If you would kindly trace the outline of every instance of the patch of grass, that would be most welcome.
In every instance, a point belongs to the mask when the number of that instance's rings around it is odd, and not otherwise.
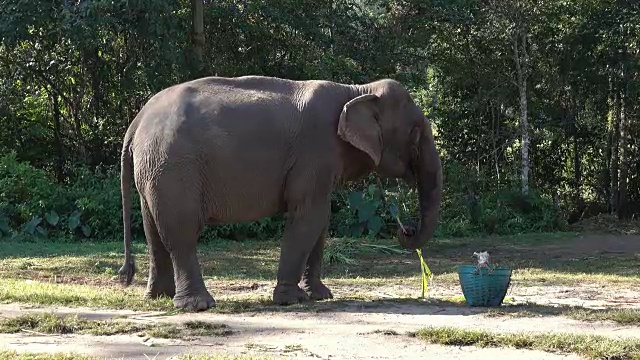
[[[577,271],[573,272],[538,268],[534,267],[521,267],[519,268],[514,268],[512,278],[518,285],[533,286],[537,285],[540,286],[554,285],[559,286],[573,286],[577,283],[592,284],[600,284],[610,286],[637,286],[640,282],[640,278],[635,273],[631,276],[607,273],[603,270],[602,272],[595,272],[592,269],[589,273]],[[640,261],[628,260],[627,264],[631,267],[625,271],[631,271],[630,269],[636,268],[640,265]],[[596,263],[592,263],[593,267],[601,266]]]
[[[258,356],[238,355],[224,355],[202,354],[186,354],[176,358],[182,360],[273,360],[276,358],[270,357]]]
[[[439,281],[456,281],[456,264],[476,262],[470,255],[479,249],[487,249],[493,255],[492,260],[509,265],[518,270],[524,269],[521,275],[533,281],[559,281],[565,283],[573,281],[572,277],[577,275],[587,280],[640,283],[640,278],[631,270],[640,265],[640,258],[601,257],[573,258],[568,255],[556,259],[538,255],[539,251],[530,251],[541,246],[560,245],[575,235],[570,233],[552,233],[548,234],[526,234],[515,236],[496,236],[477,238],[438,239],[427,246],[422,254]],[[123,260],[122,242],[97,243],[84,241],[82,246],[71,246],[67,243],[0,241],[0,277],[55,281],[67,283],[105,284],[116,285],[115,275]],[[328,239],[325,250],[326,274],[327,278],[373,278],[384,279],[420,275],[420,267],[417,254],[399,248],[395,240]],[[199,244],[198,250],[204,277],[220,281],[247,280],[273,280],[276,273],[279,254],[279,243],[275,241],[249,241],[243,242],[219,241]],[[139,269],[133,285],[144,286],[148,264],[146,244],[137,242],[132,245]],[[606,274],[618,276],[604,278]],[[543,275],[550,271],[555,274]]]
[[[378,334],[380,334],[390,336],[398,336],[399,334],[397,331],[393,330],[385,329],[387,330],[376,330],[371,333]]]
[[[105,243],[97,242],[84,242],[80,244],[71,244],[67,242],[58,242],[54,241],[38,242],[4,241],[0,243],[0,276],[8,278],[53,279],[66,282],[83,283],[89,281],[93,283],[103,283],[112,281],[123,261],[122,246],[114,242]],[[135,242],[132,246],[134,252],[142,254],[145,250],[145,246]],[[143,260],[143,264],[147,262]]]
[[[115,275],[123,259],[121,241],[105,243],[83,242],[81,246],[72,246],[68,243],[2,241],[0,247],[0,300],[6,302],[138,310],[174,311],[171,299],[143,299],[147,277],[148,259],[146,244],[136,240],[133,247],[139,269],[131,287],[123,288],[118,284]],[[602,284],[628,287],[640,285],[640,277],[632,270],[640,267],[640,258],[611,256],[572,258],[569,253],[554,258],[534,250],[544,246],[546,253],[554,253],[551,246],[561,245],[575,235],[570,233],[553,233],[477,238],[438,239],[424,249],[423,255],[434,275],[432,290],[441,286],[459,288],[456,265],[462,263],[474,263],[471,253],[481,249],[488,250],[498,263],[507,263],[514,268],[512,280],[515,287],[559,285],[572,286],[579,284]],[[357,294],[359,298],[370,299],[378,297],[379,290],[388,290],[397,297],[419,296],[421,275],[418,255],[399,249],[394,240],[329,239],[325,253],[327,260],[324,280],[333,290],[346,289],[340,296]],[[270,294],[262,289],[237,289],[237,281],[273,284],[278,264],[279,243],[271,240],[237,242],[227,241],[199,243],[198,252],[205,281],[218,302],[217,312],[236,312],[259,310],[271,305]],[[236,299],[239,292],[252,297],[259,295],[257,300]]]
[[[289,344],[284,347],[284,352],[295,352],[304,351],[304,347],[302,345],[298,344]]]
[[[0,297],[6,302],[15,302],[45,305],[85,306],[97,308],[110,308],[136,310],[152,310],[163,311],[162,315],[170,315],[184,312],[174,308],[170,299],[146,299],[142,297],[142,289],[137,290],[130,288],[123,289],[118,287],[102,289],[87,285],[54,284],[7,279],[0,279]],[[336,285],[357,288],[347,296],[327,301],[296,304],[284,307],[273,304],[270,295],[262,294],[252,294],[229,298],[217,298],[217,307],[208,312],[230,314],[245,313],[301,311],[306,312],[321,312],[332,311],[344,305],[357,305],[366,308],[374,308],[385,303],[404,304],[418,302],[415,298],[401,296],[397,298],[380,299],[375,295],[371,295],[368,290],[394,283],[402,288],[414,286],[410,293],[419,294],[418,276],[410,279],[400,278],[392,280],[376,279],[338,279],[329,281],[329,286]],[[539,305],[535,304],[509,304],[510,297],[507,297],[503,306],[496,309],[491,308],[483,311],[487,316],[504,316],[523,317],[552,315],[563,316],[584,321],[611,321],[626,325],[640,325],[640,310],[611,308],[599,310],[586,309],[581,307]],[[466,306],[462,296],[456,296],[444,299],[430,299],[420,302],[420,306]],[[163,337],[177,336],[166,329],[157,329],[154,336]]]
[[[196,336],[227,336],[233,332],[224,324],[199,321],[188,321],[180,325],[167,323],[147,324],[140,324],[127,321],[106,320],[102,321],[89,320],[75,316],[62,316],[51,313],[31,313],[0,321],[0,333],[15,333],[25,330],[48,334],[84,334],[100,336],[106,336],[120,334],[139,334],[147,337],[179,339],[186,339]]]
[[[212,336],[219,337],[231,335],[233,333],[226,324],[205,322],[203,321],[188,321],[180,325],[175,324],[161,323],[148,327],[144,334],[145,336],[149,337],[171,339],[183,339],[187,340],[194,337],[205,336]]]
[[[14,351],[4,350],[0,350],[0,359],[7,360],[97,360],[97,358],[94,358],[83,355],[70,353],[56,353],[52,354],[46,353],[19,353]]]
[[[624,325],[640,325],[640,309],[606,309],[602,310],[588,309],[573,308],[566,314],[573,319],[584,321],[610,321]]]
[[[438,252],[454,249],[463,248],[471,246],[478,249],[485,248],[490,248],[514,246],[525,246],[530,247],[544,245],[560,244],[569,239],[574,238],[579,234],[575,232],[545,232],[540,233],[528,233],[513,235],[501,235],[462,237],[439,238],[431,243],[428,247]],[[472,253],[468,254],[470,258]]]
[[[616,339],[593,335],[563,334],[531,334],[527,333],[509,334],[497,334],[485,331],[469,330],[463,330],[452,328],[444,327],[442,328],[427,328],[417,331],[414,335],[424,341],[435,344],[454,346],[501,347],[513,347],[519,349],[527,349],[553,352],[574,353],[594,360],[607,359],[615,359],[636,360],[640,359],[640,340],[634,339]]]
[[[215,308],[209,309],[210,312],[230,314],[235,313],[249,312],[265,310],[273,310],[290,308],[290,306],[286,307],[275,305],[270,297],[262,296],[248,299],[224,300],[217,300]],[[293,304],[294,307],[299,305]]]
[[[576,320],[589,322],[604,321],[611,321],[623,325],[640,325],[640,309],[618,308],[591,309],[575,306],[550,306],[534,304],[527,304],[519,305],[505,305],[496,309],[488,309],[484,314],[491,317],[500,316],[523,317],[554,316],[564,316]]]
[[[329,265],[334,264],[353,265],[357,264],[356,258],[362,254],[380,254],[405,255],[409,253],[408,251],[400,248],[398,244],[378,241],[355,239],[331,238],[327,239],[323,254],[323,262]]]
[[[69,243],[0,241],[0,278],[25,278],[37,280],[47,279],[60,282],[116,284],[114,277],[123,260],[122,242],[83,242],[82,246],[69,246]],[[327,277],[342,277],[348,273],[367,278],[384,278],[405,276],[419,273],[420,268],[416,254],[399,248],[395,240],[329,239],[325,250]],[[204,277],[213,277],[217,280],[261,279],[271,280],[275,277],[279,254],[279,243],[275,241],[249,241],[243,242],[217,241],[199,244],[198,250]],[[464,261],[471,261],[470,255],[476,248],[499,244],[500,248],[508,249],[512,246],[532,246],[542,243],[557,242],[569,235],[535,234],[515,237],[504,237],[441,239],[430,244],[425,250],[424,255],[435,274],[455,271],[455,264],[463,260],[450,252],[455,251],[465,255]],[[148,258],[145,243],[134,242],[132,250],[136,256],[138,272],[133,284],[143,285],[148,265]]]
[[[187,329],[189,329],[194,336],[226,336],[231,334],[232,332],[226,324],[218,323],[213,323],[202,321],[188,321],[182,325]]]
[[[108,335],[125,334],[136,333],[145,330],[145,326],[123,321],[93,321],[73,316],[68,316],[64,317],[50,313],[31,313],[0,321],[0,333],[16,333],[25,330],[48,334],[75,334]]]
[[[157,324],[152,326],[145,331],[144,336],[149,337],[155,338],[172,339],[176,339],[184,337],[180,328],[174,325],[170,324]]]
[[[100,358],[71,353],[57,353],[53,354],[45,353],[19,353],[14,351],[4,350],[0,350],[0,359],[5,360],[99,360]],[[175,358],[179,360],[271,360],[276,359],[271,357],[238,355],[231,355],[195,354],[185,354]]]
[[[169,311],[174,309],[172,300],[167,298],[149,299],[144,298],[142,288],[111,286],[94,287],[89,285],[59,284],[36,281],[29,281],[14,279],[0,279],[0,298],[7,302],[28,303],[32,304],[47,305],[82,306],[102,308],[140,310],[150,310]]]

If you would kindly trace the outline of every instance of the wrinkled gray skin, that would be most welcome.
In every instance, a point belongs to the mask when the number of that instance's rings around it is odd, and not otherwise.
[[[273,300],[277,305],[332,298],[332,293],[321,281],[322,256],[330,213],[330,195],[336,186],[374,171],[385,177],[402,178],[417,186],[421,213],[420,227],[398,232],[398,241],[408,249],[420,248],[432,237],[438,221],[442,183],[441,163],[434,143],[430,125],[403,85],[387,79],[361,85],[347,85],[324,81],[293,81],[275,78],[249,76],[236,78],[208,77],[170,87],[152,97],[133,121],[125,135],[121,159],[125,256],[125,263],[120,270],[122,282],[129,285],[136,270],[131,252],[130,208],[131,177],[140,195],[145,234],[149,245],[150,265],[146,297],[172,296],[175,307],[201,311],[216,305],[205,287],[196,253],[196,243],[204,225],[252,221],[280,213],[287,213]]]

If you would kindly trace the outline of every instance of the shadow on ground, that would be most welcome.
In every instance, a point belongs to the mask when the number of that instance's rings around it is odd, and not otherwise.
[[[511,304],[505,303],[501,306],[495,307],[471,307],[462,302],[433,299],[420,300],[416,299],[399,298],[397,299],[371,300],[339,300],[315,302],[285,306],[274,305],[265,299],[260,300],[230,301],[219,301],[217,308],[209,310],[209,312],[230,314],[239,313],[254,314],[275,312],[284,313],[337,313],[341,312],[360,313],[376,313],[406,315],[458,315],[465,316],[483,314],[490,316],[498,316],[513,315],[534,317],[539,316],[554,316],[565,315],[572,311],[578,310],[585,311],[585,309],[568,306],[556,306],[536,304]],[[604,313],[608,310],[590,310],[590,314]]]

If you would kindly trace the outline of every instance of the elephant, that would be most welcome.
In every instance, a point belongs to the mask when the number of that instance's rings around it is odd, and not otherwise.
[[[293,80],[275,77],[249,75],[236,77],[207,76],[173,85],[153,95],[132,120],[124,136],[121,154],[121,186],[124,233],[124,263],[119,271],[120,283],[129,286],[137,268],[131,250],[131,180],[139,193],[144,232],[150,260],[145,298],[172,297],[174,307],[192,311],[202,311],[216,306],[215,300],[205,287],[196,251],[196,245],[204,226],[254,221],[283,213],[285,220],[275,286],[272,296],[274,304],[285,305],[333,298],[332,292],[321,280],[323,253],[330,217],[331,194],[338,187],[372,173],[385,178],[402,179],[418,191],[420,217],[415,226],[399,226],[397,240],[405,249],[420,249],[432,238],[437,226],[442,192],[442,167],[429,120],[400,81],[384,78],[361,84],[345,84],[324,80]]]

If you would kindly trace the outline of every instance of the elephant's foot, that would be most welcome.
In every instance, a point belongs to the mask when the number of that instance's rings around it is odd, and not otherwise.
[[[275,288],[273,294],[273,300],[275,304],[282,305],[287,305],[299,303],[309,301],[310,299],[309,295],[297,285],[293,284],[278,284]]]
[[[173,279],[159,279],[150,279],[145,293],[145,297],[153,299],[163,297],[173,298],[175,295],[175,284]]]
[[[174,274],[170,273],[164,276],[154,274],[150,275],[148,281],[147,285],[147,289],[145,293],[145,297],[154,299],[165,296],[170,298],[174,297],[176,292],[174,278],[173,280],[173,275]]]
[[[318,279],[314,281],[307,280],[303,280],[300,285],[303,289],[309,293],[312,300],[319,300],[334,299],[331,290]]]
[[[310,294],[311,299],[316,300],[320,300],[333,299],[333,296],[331,290],[321,282],[317,282],[317,283],[310,287]]]
[[[216,303],[213,297],[205,290],[198,292],[194,295],[176,295],[173,299],[174,307],[184,309],[188,311],[203,311],[215,307]]]

